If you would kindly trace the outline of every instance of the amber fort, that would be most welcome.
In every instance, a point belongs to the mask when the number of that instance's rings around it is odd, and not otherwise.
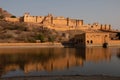
[[[62,16],[56,17],[51,14],[49,14],[45,16],[33,16],[29,14],[31,13],[26,13],[21,17],[16,18],[6,17],[5,20],[13,22],[21,22],[32,23],[39,24],[43,24],[49,27],[49,28],[53,28],[57,30],[66,30],[71,29],[71,30],[76,28],[79,29],[94,29],[99,30],[97,29],[110,30],[111,29],[111,25],[109,24],[103,24],[105,25],[96,23],[90,24],[84,24],[84,21],[82,20],[75,19],[71,19],[68,17],[66,18]]]
[[[113,30],[111,25],[109,24],[98,24],[100,23],[86,24],[85,25],[84,20],[74,19],[68,18],[70,17],[57,16],[57,17],[51,14],[49,14],[45,16],[33,16],[29,13],[24,13],[24,15],[20,17],[14,17],[16,18],[9,17],[5,17],[6,22],[7,21],[14,22],[22,22],[26,23],[30,25],[34,24],[39,25],[43,25],[50,29],[53,29],[57,31],[73,31],[73,33],[71,33],[76,35],[70,39],[69,40],[69,42],[74,44],[74,46],[101,46],[105,45],[112,46],[120,46],[120,43],[119,36],[116,35],[120,33],[119,32],[118,30]],[[76,34],[74,33],[78,30],[82,31],[81,33],[77,32]],[[71,34],[68,33],[69,34],[67,38],[69,38],[69,36]]]

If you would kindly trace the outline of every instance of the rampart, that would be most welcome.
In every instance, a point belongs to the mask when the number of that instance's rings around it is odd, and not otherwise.
[[[97,29],[106,30],[111,30],[111,25],[104,24],[106,25],[96,23],[90,24],[84,24],[84,21],[82,20],[76,19],[72,19],[68,17],[67,18],[63,17],[60,16],[56,17],[51,14],[49,14],[46,16],[33,16],[29,14],[31,13],[25,13],[22,17],[18,18],[14,18],[6,17],[5,19],[6,21],[17,22],[21,22],[32,23],[43,24],[49,26],[50,28],[53,27],[55,29],[60,30],[58,29],[62,30],[75,29],[94,29],[99,30]]]
[[[20,20],[20,18],[12,18],[6,17],[5,20],[12,22],[19,22]]]
[[[79,20],[73,19],[62,17],[55,17],[51,15],[53,14],[49,14],[46,16],[32,16],[28,13],[25,13],[23,17],[23,22],[27,22],[38,23],[46,23],[46,22],[50,24],[56,25],[67,26],[79,26],[83,25],[83,20]]]

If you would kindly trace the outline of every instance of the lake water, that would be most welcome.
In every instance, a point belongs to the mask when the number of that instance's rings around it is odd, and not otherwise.
[[[45,48],[31,48],[23,47],[25,48],[9,47],[3,47],[5,48],[0,48],[0,76],[3,77],[23,76],[37,76],[56,75],[102,75],[119,76],[120,78],[120,49],[119,47],[101,48],[103,47],[85,48]]]

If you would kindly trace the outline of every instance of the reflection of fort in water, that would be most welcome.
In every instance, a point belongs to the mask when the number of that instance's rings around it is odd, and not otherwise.
[[[96,48],[83,48],[79,49],[69,48],[60,48],[42,49],[7,49],[9,50],[1,49],[0,52],[0,70],[4,70],[0,72],[0,74],[3,73],[5,73],[9,71],[14,70],[20,69],[24,70],[25,73],[32,71],[40,71],[44,70],[47,71],[60,70],[69,69],[70,67],[79,66],[84,66],[84,62],[86,62],[88,61],[97,63],[104,60],[105,61],[109,61],[111,58],[111,52],[109,48],[105,49],[103,48],[99,48],[100,47]]]

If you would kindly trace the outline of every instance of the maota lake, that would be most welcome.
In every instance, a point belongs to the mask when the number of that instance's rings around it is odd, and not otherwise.
[[[107,48],[97,47],[79,48],[41,48],[35,47],[37,48],[27,47],[0,47],[0,76],[3,77],[23,76],[42,76],[61,75],[104,75],[115,76],[119,76],[120,78],[120,47],[111,47]]]

